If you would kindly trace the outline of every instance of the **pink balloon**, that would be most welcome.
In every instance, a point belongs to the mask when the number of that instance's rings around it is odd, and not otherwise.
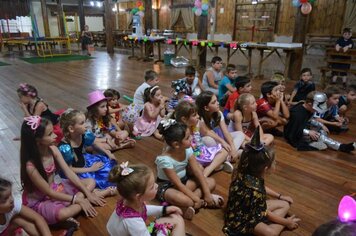
[[[201,8],[202,4],[201,1],[197,0],[196,0],[194,5],[198,8]]]
[[[301,12],[306,15],[310,13],[312,10],[312,6],[308,1],[307,3],[303,3],[301,7]]]

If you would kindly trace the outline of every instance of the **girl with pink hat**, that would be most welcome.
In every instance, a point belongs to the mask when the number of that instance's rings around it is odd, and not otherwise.
[[[129,135],[127,131],[120,129],[117,125],[115,121],[110,115],[108,111],[107,103],[107,99],[101,91],[96,90],[88,94],[88,98],[89,104],[87,108],[87,123],[88,127],[95,135],[97,139],[98,144],[101,148],[105,150],[114,151],[125,148],[131,148],[135,146],[135,141],[128,138]]]

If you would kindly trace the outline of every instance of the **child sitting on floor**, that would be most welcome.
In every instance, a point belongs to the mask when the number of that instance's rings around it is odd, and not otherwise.
[[[352,103],[356,98],[356,85],[352,84],[353,85],[349,85],[346,89],[346,94],[340,96],[338,105],[339,111],[339,115],[345,119],[346,125],[349,123],[349,119],[346,115],[346,114],[352,107]]]
[[[261,142],[268,146],[272,143],[274,139],[273,135],[269,134],[264,134],[259,122],[258,117],[256,111],[257,104],[254,96],[250,93],[246,93],[241,95],[237,101],[236,100],[233,116],[230,123],[228,127],[229,131],[242,131],[245,135],[245,142],[250,142],[252,135],[257,127],[260,127],[260,132]]]
[[[161,121],[159,129],[167,145],[167,147],[161,155],[157,157],[155,162],[157,166],[157,175],[158,189],[156,197],[162,202],[166,201],[171,204],[181,207],[184,212],[184,218],[188,219],[192,219],[196,210],[202,207],[206,207],[221,208],[223,205],[223,198],[218,195],[211,194],[215,187],[215,180],[212,178],[203,176],[203,172],[194,156],[191,146],[191,133],[187,126],[172,119],[165,119]],[[188,168],[189,167],[190,171],[188,174]]]
[[[172,81],[171,88],[173,89],[172,94],[173,92],[172,96],[168,102],[168,108],[167,108],[169,113],[174,111],[180,100],[184,99],[189,99],[189,97],[192,101],[192,98],[188,95],[187,94],[188,88],[187,83],[183,80],[174,80],[176,81]]]
[[[198,161],[204,168],[203,174],[207,177],[214,171],[221,169],[231,174],[233,167],[228,160],[228,154],[226,150],[221,147],[221,143],[215,146],[209,146],[209,147],[204,144],[204,140],[200,132],[200,127],[201,121],[200,121],[196,106],[193,102],[185,101],[181,101],[176,108],[175,113],[175,117],[177,121],[186,124],[190,130],[192,135],[192,141],[191,146],[193,150],[194,154]],[[218,168],[223,164],[222,168]]]
[[[327,110],[323,113],[316,112],[314,115],[314,119],[319,122],[320,122],[324,131],[328,133],[331,132],[335,133],[339,133],[343,131],[346,131],[347,127],[345,124],[345,121],[343,117],[339,116],[338,106],[340,94],[341,94],[341,90],[338,87],[334,86],[328,86],[324,91],[327,97]]]
[[[230,94],[236,91],[237,90],[235,87],[235,82],[237,75],[237,70],[235,65],[231,64],[228,64],[225,70],[225,74],[223,78],[219,83],[218,88],[219,91],[218,96],[218,100],[221,105],[221,106],[225,106],[227,100]]]
[[[292,202],[290,197],[283,199],[281,194],[278,194],[270,189],[265,187],[264,180],[266,175],[274,171],[276,163],[275,159],[275,155],[272,149],[267,148],[261,143],[259,134],[260,128],[257,127],[250,143],[246,145],[243,152],[237,169],[234,170],[229,190],[229,198],[225,213],[225,220],[223,230],[225,234],[230,236],[239,235],[279,235],[285,227],[291,230],[298,228],[298,223],[300,220],[293,215],[286,218]],[[279,198],[277,199],[267,199],[267,194]]]
[[[288,106],[289,104],[290,94],[286,94],[285,88],[286,90],[285,82],[286,84],[286,79],[283,74],[284,73],[279,72],[275,72],[277,73],[274,73],[270,80],[270,81],[277,82],[280,86],[280,91],[282,95],[281,95],[283,100],[286,104]]]
[[[128,138],[128,132],[120,129],[117,125],[115,121],[108,112],[107,103],[107,99],[102,92],[97,90],[92,92],[88,94],[89,104],[87,108],[87,129],[94,133],[97,140],[97,145],[104,150],[110,151],[114,151],[125,148],[133,148],[135,145],[135,141]]]
[[[141,105],[142,109],[141,109],[142,111],[145,102],[144,99],[144,93],[146,89],[147,88],[152,87],[158,85],[159,81],[159,79],[158,75],[155,71],[151,70],[146,70],[144,76],[145,82],[140,85],[136,90],[134,94],[134,99],[133,103],[136,105]]]
[[[283,101],[282,94],[280,91],[280,87],[279,83],[271,81],[266,81],[261,86],[261,92],[263,97],[257,100],[257,114],[260,120],[261,125],[264,131],[272,134],[276,136],[283,136],[283,133],[276,127],[283,126],[286,124],[289,117],[289,110],[285,102]]]
[[[238,159],[238,150],[242,144],[244,140],[244,134],[240,131],[233,132],[229,132],[227,127],[222,113],[220,110],[219,103],[215,94],[209,91],[204,91],[198,96],[196,100],[196,104],[198,109],[198,113],[201,118],[200,131],[204,137],[204,141],[207,146],[215,146],[221,144],[223,148],[227,151],[230,157],[230,161],[235,163]]]
[[[46,236],[50,236],[51,233],[45,220],[37,213],[31,209],[26,206],[22,205],[21,195],[17,196],[13,195],[12,190],[12,186],[11,182],[7,180],[0,177],[0,235],[3,236],[11,235],[15,235],[15,231],[19,228],[22,228],[28,235],[32,236],[39,235]]]
[[[302,68],[300,76],[300,80],[295,84],[294,89],[291,95],[289,100],[289,104],[294,105],[298,103],[298,102],[306,99],[307,94],[313,91],[315,91],[315,84],[312,80],[312,72],[310,68]]]
[[[235,103],[238,99],[240,95],[246,93],[250,93],[252,89],[251,82],[250,78],[246,76],[238,76],[235,83],[236,91],[229,95],[228,99],[225,105],[223,113],[225,119],[230,120],[232,117],[234,110]]]
[[[117,189],[122,198],[118,200],[115,211],[112,214],[106,226],[108,231],[111,236],[147,236],[154,235],[161,236],[165,235],[180,236],[185,236],[185,223],[181,216],[183,212],[178,207],[172,206],[162,206],[146,205],[146,202],[153,200],[157,192],[157,186],[154,175],[151,169],[145,165],[130,165],[126,162],[114,167],[110,172],[109,181],[117,183]],[[147,216],[153,216],[157,217],[156,220],[146,227]]]
[[[207,69],[205,73],[203,74],[202,83],[203,88],[205,91],[209,91],[213,92],[217,97],[218,95],[218,87],[220,82],[223,78],[223,74],[221,70],[223,65],[222,58],[216,56],[212,58],[211,63],[211,67]]]
[[[80,180],[76,174],[69,168],[55,144],[55,135],[53,132],[53,126],[49,120],[36,116],[31,116],[25,118],[21,128],[21,146],[20,150],[21,174],[21,182],[24,190],[23,195],[23,204],[31,208],[42,216],[48,224],[54,224],[65,221],[75,223],[78,228],[79,223],[72,218],[82,211],[88,216],[93,217],[98,214],[92,204],[103,206],[105,202],[103,198],[102,192],[92,192],[95,186],[95,181],[92,179],[86,179]],[[68,179],[62,179],[59,174],[61,170]]]
[[[69,109],[61,115],[60,122],[65,138],[59,145],[58,148],[69,167],[81,178],[93,178],[96,182],[96,187],[100,189],[107,189],[108,195],[115,193],[114,189],[109,187],[115,185],[107,181],[111,168],[117,164],[115,156],[110,151],[102,149],[95,144],[95,137],[93,133],[89,131],[86,132],[85,121],[85,114],[77,110]],[[86,153],[85,151],[87,147],[92,147],[100,153],[105,154],[108,156]]]
[[[200,94],[201,92],[198,75],[194,67],[192,66],[187,66],[185,70],[185,76],[187,77],[180,79],[186,83],[187,87],[186,95],[190,96],[194,98]]]
[[[322,129],[323,125],[319,122],[315,120],[311,119],[314,112],[324,113],[327,109],[327,104],[326,106],[327,96],[323,93],[314,91],[309,93],[305,101],[306,102],[301,102],[291,108],[290,113],[290,118],[287,124],[284,129],[284,136],[288,143],[300,151],[319,150],[323,150],[329,147],[334,150],[338,150],[344,152],[350,152],[354,150],[356,145],[354,142],[346,144],[343,144],[328,137],[326,132]]]
[[[121,113],[125,110],[127,106],[119,102],[120,97],[120,93],[116,90],[112,89],[108,89],[104,91],[104,95],[108,100],[108,111],[110,115],[114,118],[115,118],[116,122],[120,128],[120,129],[124,129],[125,128],[125,124],[122,120],[122,116]]]
[[[144,109],[141,117],[138,118],[134,125],[133,132],[134,136],[142,136],[147,137],[152,135],[156,138],[160,140],[162,139],[162,136],[157,129],[160,121],[165,115],[165,103],[160,89],[157,85],[152,87],[146,88],[144,95],[145,95],[145,100]]]
[[[38,96],[38,90],[33,86],[25,83],[21,83],[17,91],[20,101],[20,105],[24,113],[24,117],[33,116],[39,116],[44,117],[48,119],[52,122],[54,128],[54,132],[57,136],[56,139],[56,143],[59,143],[63,137],[63,134],[60,128],[59,121],[59,115],[63,112],[62,110],[52,113],[47,104],[43,100],[43,99]]]

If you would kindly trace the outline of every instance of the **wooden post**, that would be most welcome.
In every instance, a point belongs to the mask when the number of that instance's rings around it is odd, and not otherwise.
[[[46,0],[41,0],[41,6],[43,22],[44,27],[45,37],[50,37],[50,32],[48,18],[48,13],[46,4]]]
[[[145,29],[144,34],[147,35],[148,35],[148,30],[152,30],[153,26],[152,13],[152,0],[145,0],[145,5],[144,3],[145,11],[145,17],[144,15],[145,23]],[[145,47],[145,57],[147,58],[151,55],[153,54],[153,48],[154,43],[152,43],[152,47]],[[149,43],[148,41],[147,43]]]
[[[295,19],[295,24],[293,36],[293,40],[292,41],[296,43],[303,43],[303,48],[299,50],[295,50],[291,55],[289,63],[289,68],[288,77],[292,79],[293,80],[298,80],[300,72],[302,67],[303,59],[304,47],[305,47],[304,43],[305,43],[306,34],[308,31],[308,21],[309,15],[305,15],[301,13],[301,11],[300,7],[298,7],[297,12]]]
[[[206,40],[207,38],[208,21],[208,17],[206,16],[201,15],[200,17],[199,15],[198,26],[198,31],[197,36],[198,40]],[[205,68],[206,66],[206,59],[207,53],[206,46],[201,46],[199,42],[198,48],[198,52],[200,52],[198,55],[198,63],[199,69],[201,68]]]
[[[85,16],[84,11],[83,0],[79,0],[78,3],[78,12],[79,16],[80,28],[80,32],[84,31],[85,21]]]
[[[59,36],[63,36],[64,38],[65,34],[64,22],[63,13],[62,0],[57,0],[57,9],[58,19],[59,23],[58,21],[59,29]]]
[[[105,24],[106,42],[107,52],[111,54],[114,53],[114,47],[113,32],[113,28],[112,9],[112,0],[105,0]]]

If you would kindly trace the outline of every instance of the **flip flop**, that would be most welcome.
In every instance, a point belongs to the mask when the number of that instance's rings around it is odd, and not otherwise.
[[[206,208],[213,209],[218,209],[222,208],[224,204],[224,200],[222,196],[216,194],[212,194],[212,197],[214,202],[214,206],[206,206]]]
[[[192,219],[195,214],[195,209],[192,207],[188,207],[184,213],[183,216],[184,219],[188,220],[192,220]]]

